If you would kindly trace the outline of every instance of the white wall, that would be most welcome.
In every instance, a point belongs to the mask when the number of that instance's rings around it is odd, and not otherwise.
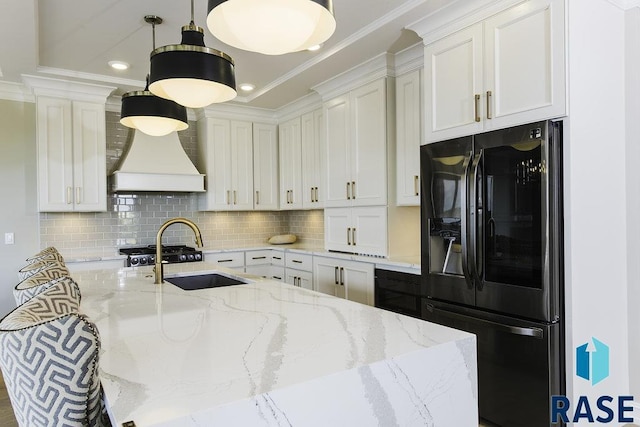
[[[628,271],[627,266],[627,204],[625,118],[625,29],[625,12],[606,0],[569,0],[568,7],[569,118],[567,122],[565,152],[565,254],[567,314],[566,318],[567,393],[575,403],[579,395],[587,395],[591,400],[603,395],[626,395],[629,391],[627,296]],[[589,341],[593,336],[610,345],[610,377],[595,386],[575,376],[575,347]],[[638,183],[629,183],[629,191],[638,191]]]
[[[628,302],[629,324],[629,356],[630,364],[629,368],[630,390],[635,397],[636,402],[640,402],[640,187],[640,123],[640,8],[633,8],[626,13],[626,78],[627,92],[626,105],[626,141],[627,145],[626,162],[626,170],[628,187],[627,196],[627,254],[629,295]]]
[[[37,208],[36,177],[36,163],[35,104],[0,100],[0,315],[4,315],[16,306],[11,291],[18,282],[17,270],[23,266],[25,258],[39,250],[39,226]],[[15,233],[15,245],[4,245],[4,235],[7,231]]]

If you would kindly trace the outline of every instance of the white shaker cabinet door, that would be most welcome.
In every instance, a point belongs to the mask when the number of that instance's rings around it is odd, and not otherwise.
[[[353,208],[351,211],[351,244],[355,249],[356,253],[378,256],[387,256],[388,251],[387,246],[387,208],[383,206],[365,207]]]
[[[326,189],[325,178],[325,167],[326,163],[325,158],[326,154],[325,150],[324,125],[322,109],[319,109],[301,116],[302,146],[302,201],[304,209],[316,209],[323,208]]]
[[[325,126],[327,162],[327,169],[325,201],[325,207],[339,207],[351,205],[350,197],[351,175],[350,167],[351,137],[349,114],[349,95],[345,94],[329,101],[323,106],[323,111]]]
[[[418,69],[400,76],[396,78],[396,158],[397,196],[396,205],[401,206],[420,206],[419,196],[420,178],[420,147],[422,140],[422,70]]]
[[[346,290],[346,298],[353,301],[372,306],[374,305],[374,265],[370,263],[350,261],[341,261],[341,265],[339,274]]]
[[[484,24],[484,98],[486,107],[485,116],[485,130],[497,129],[547,118],[562,116],[566,113],[566,84],[564,50],[564,0],[533,0],[509,9],[486,20]]]
[[[327,294],[343,298],[345,297],[345,289],[340,280],[340,268],[335,259],[319,257],[314,257],[314,270],[313,274],[314,286],[314,290]]]
[[[254,189],[254,206],[255,210],[277,210],[279,189],[278,180],[278,150],[277,131],[275,125],[254,123],[253,128]]]
[[[386,128],[386,79],[380,79],[356,89],[351,92],[351,125],[350,152],[349,156],[351,171],[351,206],[362,206],[386,205],[387,199],[387,160],[386,143],[387,139]]]
[[[284,123],[279,126],[280,191],[280,209],[287,210],[300,209],[302,206],[302,165],[300,116]]]
[[[243,121],[231,121],[231,135],[232,179],[232,202],[234,210],[253,210],[253,140],[252,123]]]

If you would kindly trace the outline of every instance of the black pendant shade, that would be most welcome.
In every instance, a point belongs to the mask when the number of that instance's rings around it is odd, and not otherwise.
[[[231,57],[220,51],[205,46],[203,29],[192,24],[182,27],[182,43],[178,45],[169,45],[155,49],[151,54],[151,61],[149,89],[153,94],[166,99],[170,99],[189,108],[201,108],[215,102],[223,102],[233,99],[237,95],[234,68],[234,63]]]
[[[122,96],[121,109],[121,117],[120,122],[125,126],[138,129],[147,134],[154,136],[162,136],[174,131],[181,131],[188,128],[188,124],[186,108],[172,101],[155,96],[150,91],[145,88],[145,90],[129,92]]]

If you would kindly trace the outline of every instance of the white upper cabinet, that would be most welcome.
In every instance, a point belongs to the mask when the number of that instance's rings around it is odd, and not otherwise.
[[[564,25],[564,0],[530,0],[495,15],[483,21],[425,46],[425,141],[430,142],[566,115],[566,77]]]
[[[37,96],[37,125],[38,179],[39,210],[43,212],[66,211],[106,211],[106,149],[105,104],[42,96]]]
[[[302,149],[302,200],[303,208],[308,209],[317,209],[324,207],[324,200],[325,188],[324,184],[325,170],[325,144],[322,109],[319,109],[312,112],[305,114],[301,117]]]
[[[205,173],[206,193],[199,194],[200,210],[253,210],[253,145],[252,126],[251,122],[240,121],[212,118],[205,118],[198,121],[199,154],[198,159],[200,172]]]
[[[279,125],[280,192],[280,208],[284,210],[301,209],[303,205],[302,200],[302,148],[301,123],[300,116]]]
[[[397,197],[396,204],[400,206],[420,206],[419,196],[420,186],[420,147],[422,140],[422,70],[418,69],[407,73],[396,78],[396,155]]]
[[[278,180],[278,150],[277,129],[276,125],[253,123],[253,149],[254,171],[253,175],[254,181],[254,210],[276,210],[279,208],[278,203],[278,195],[279,191]]]
[[[324,210],[325,239],[325,248],[329,250],[376,256],[388,256],[387,221],[387,208],[383,206],[374,207],[334,208],[328,208]]]
[[[386,205],[387,199],[386,175],[387,169],[386,100],[386,79],[383,78],[328,101],[323,105],[323,111],[325,126],[327,162],[327,185],[325,207],[365,206]]]

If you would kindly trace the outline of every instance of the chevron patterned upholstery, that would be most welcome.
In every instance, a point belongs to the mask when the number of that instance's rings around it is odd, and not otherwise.
[[[62,280],[15,309],[0,321],[0,365],[17,421],[21,427],[57,426],[84,427],[98,427],[110,425],[103,403],[101,386],[98,377],[98,361],[100,345],[99,335],[96,327],[86,316],[78,312],[79,295],[71,283]]]
[[[41,271],[46,270],[59,270],[61,276],[70,274],[64,262],[59,261],[55,260],[51,260],[47,261],[38,261],[27,265],[18,271],[18,275],[21,281]]]
[[[51,270],[44,270],[29,277],[21,282],[14,288],[13,293],[16,305],[20,305],[59,282],[63,281],[69,283],[73,292],[77,295],[78,300],[80,300],[80,292],[79,287],[75,281],[67,275],[59,277],[59,270],[52,270],[56,273],[51,275]]]

